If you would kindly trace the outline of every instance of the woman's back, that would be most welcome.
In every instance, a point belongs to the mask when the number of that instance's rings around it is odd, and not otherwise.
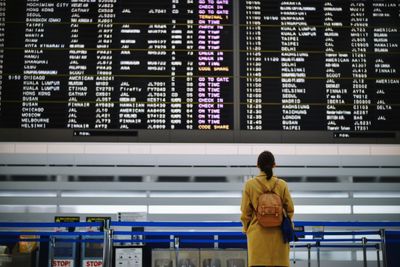
[[[265,192],[266,188],[272,189],[276,182],[277,182],[274,192],[281,197],[283,207],[287,212],[290,218],[292,218],[294,210],[293,203],[286,182],[274,176],[267,180],[267,175],[263,171],[259,175],[247,181],[244,187],[241,207],[242,213],[241,219],[243,226],[243,230],[246,234],[248,239],[248,244],[249,266],[289,266],[289,243],[284,243],[281,230],[279,226],[275,227],[264,227],[259,224],[255,211],[257,208],[259,196]]]

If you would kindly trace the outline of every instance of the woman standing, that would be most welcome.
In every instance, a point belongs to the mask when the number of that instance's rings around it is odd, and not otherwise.
[[[273,175],[273,169],[275,166],[275,160],[273,154],[268,151],[264,151],[258,156],[257,166],[260,170],[259,175],[247,181],[244,187],[241,206],[241,220],[243,227],[243,232],[247,235],[248,251],[248,256],[249,266],[289,266],[289,243],[285,243],[279,226],[275,227],[264,227],[259,224],[257,219],[256,212],[259,196],[264,193],[266,188],[274,192],[279,195],[282,201],[282,206],[292,220],[294,213],[294,206],[286,182]]]

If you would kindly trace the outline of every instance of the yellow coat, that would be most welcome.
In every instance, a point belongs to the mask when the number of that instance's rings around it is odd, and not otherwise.
[[[271,189],[278,178],[274,176],[269,180],[266,179],[266,174],[262,172],[254,178],[247,181],[244,187],[241,206],[241,221],[243,225],[243,232],[247,235],[248,257],[249,266],[289,266],[289,243],[284,243],[280,227],[265,228],[259,225],[254,211],[257,207],[258,201],[258,197],[262,194],[264,190],[256,179],[260,180],[269,189]],[[280,179],[274,191],[276,193],[280,196],[283,202],[283,206],[286,210],[291,219],[293,219],[294,207],[286,182]]]

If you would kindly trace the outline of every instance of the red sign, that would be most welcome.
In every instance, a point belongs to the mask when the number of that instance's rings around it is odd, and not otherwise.
[[[83,266],[86,267],[102,267],[103,265],[103,264],[102,260],[83,260]]]
[[[74,265],[74,261],[72,260],[53,260],[52,265],[54,267],[73,267]]]

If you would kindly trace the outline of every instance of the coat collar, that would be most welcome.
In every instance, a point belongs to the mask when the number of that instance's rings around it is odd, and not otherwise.
[[[256,179],[260,179],[262,181],[267,181],[266,178],[263,178],[267,176],[265,172],[261,171],[260,172],[256,178]],[[268,181],[275,180],[276,178],[276,177],[274,174],[271,179],[272,180],[268,180]]]

